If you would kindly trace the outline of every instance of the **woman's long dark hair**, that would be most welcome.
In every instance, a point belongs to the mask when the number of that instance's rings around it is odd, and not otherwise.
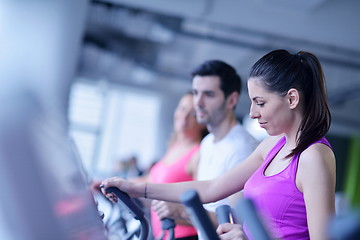
[[[324,136],[329,130],[331,122],[331,116],[327,101],[327,94],[325,80],[321,65],[316,56],[308,52],[302,51],[295,54],[291,54],[285,50],[276,50],[267,54],[257,61],[251,69],[249,77],[257,77],[262,81],[267,90],[278,93],[281,96],[285,96],[289,89],[294,88],[298,90],[300,94],[300,102],[303,112],[303,118],[297,133],[297,145],[287,157],[290,157],[303,151],[311,144]]]

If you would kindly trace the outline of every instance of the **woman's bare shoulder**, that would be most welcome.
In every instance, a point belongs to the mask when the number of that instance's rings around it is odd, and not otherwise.
[[[312,174],[316,178],[320,177],[324,174],[332,177],[333,179],[335,176],[335,171],[336,167],[335,156],[331,148],[324,144],[320,143],[315,143],[306,149],[302,152],[299,158],[299,165],[298,172],[306,178],[310,178]]]
[[[269,136],[266,138],[258,145],[257,150],[263,157],[264,158],[268,153],[276,144],[284,135],[280,135],[276,136]]]
[[[324,144],[320,143],[315,143],[303,151],[300,156],[299,159],[297,178],[299,182],[299,187],[303,192],[303,186],[310,186],[316,181],[319,186],[329,186],[329,189],[334,189],[336,182],[336,162],[334,154],[331,148]]]
[[[314,166],[316,164],[322,165],[325,164],[333,164],[335,160],[335,157],[333,152],[331,148],[328,146],[322,143],[315,143],[303,151],[300,156],[300,163],[304,165]]]

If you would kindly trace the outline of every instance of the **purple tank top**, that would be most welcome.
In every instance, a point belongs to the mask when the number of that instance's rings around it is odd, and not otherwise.
[[[277,239],[296,240],[301,240],[310,239],[308,230],[305,204],[303,195],[296,186],[296,175],[298,166],[299,154],[294,155],[288,166],[283,170],[275,175],[265,176],[265,169],[280,150],[286,144],[286,138],[282,137],[277,143],[268,153],[263,163],[248,180],[244,187],[244,197],[252,199],[259,213],[272,237]],[[323,143],[331,148],[330,143],[324,138],[312,143]],[[251,240],[251,235],[248,231],[246,225],[244,225],[244,231]]]

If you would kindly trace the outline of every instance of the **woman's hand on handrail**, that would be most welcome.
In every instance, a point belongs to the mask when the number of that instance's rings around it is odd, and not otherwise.
[[[102,192],[109,200],[113,202],[117,202],[117,198],[115,194],[111,193],[107,193],[106,194],[105,189],[111,187],[115,187],[122,191],[126,193],[131,197],[133,198],[146,197],[146,189],[147,183],[135,182],[127,180],[117,177],[111,177],[113,178],[104,179],[106,180],[102,181],[100,187]]]

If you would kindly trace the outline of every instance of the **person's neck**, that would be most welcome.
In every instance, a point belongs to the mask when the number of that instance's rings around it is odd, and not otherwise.
[[[199,143],[200,141],[199,136],[197,136],[189,134],[182,133],[178,133],[176,141],[177,144],[181,143],[181,145],[194,145]]]
[[[283,146],[290,149],[294,149],[296,146],[296,140],[295,136],[291,135],[293,134],[288,135],[290,134],[285,134],[286,142],[285,146]]]
[[[302,118],[300,117],[302,116],[298,116],[294,118],[292,126],[288,131],[284,134],[286,138],[286,146],[290,149],[294,149],[297,145],[297,141],[299,136],[298,134],[298,130],[300,126]]]
[[[238,122],[234,114],[231,114],[231,116],[224,119],[221,123],[216,126],[208,126],[208,130],[214,135],[214,141],[215,143],[221,141],[230,131]]]

